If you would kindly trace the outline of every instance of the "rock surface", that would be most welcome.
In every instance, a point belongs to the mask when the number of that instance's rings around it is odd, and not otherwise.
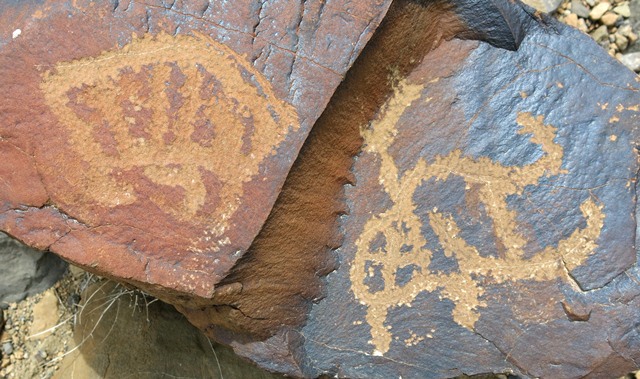
[[[33,308],[33,321],[29,331],[30,333],[29,338],[39,339],[48,337],[59,322],[58,314],[59,312],[58,308],[59,302],[54,290],[48,290],[43,295],[41,299],[37,302]]]
[[[5,234],[0,232],[0,307],[5,308],[9,303],[21,300],[30,295],[44,291],[51,286],[60,278],[67,268],[67,264],[54,254],[46,253],[28,247]]]
[[[84,292],[74,336],[76,345],[71,354],[64,357],[60,370],[55,374],[54,379],[80,378],[85,379],[117,379],[129,377],[142,378],[220,378],[274,379],[283,377],[264,372],[246,361],[239,358],[229,349],[211,342],[171,306],[145,297],[139,292],[128,290],[113,282],[102,281],[92,285]]]
[[[640,314],[636,237],[636,203],[639,84],[638,78],[611,59],[586,36],[552,21],[528,24],[519,51],[510,53],[483,43],[446,41],[417,66],[395,64],[398,76],[393,93],[367,127],[347,103],[349,98],[363,102],[358,96],[358,79],[377,83],[375,73],[365,60],[381,62],[375,52],[383,49],[386,34],[394,34],[393,21],[402,12],[392,9],[379,31],[351,71],[308,140],[281,193],[314,187],[300,178],[311,162],[321,161],[335,141],[364,141],[345,194],[336,189],[335,198],[345,195],[349,214],[341,218],[345,238],[337,252],[341,266],[327,277],[327,295],[314,306],[303,330],[285,329],[265,342],[245,342],[210,323],[214,312],[199,317],[187,312],[194,323],[266,367],[312,378],[323,373],[351,378],[404,377],[447,378],[464,373],[501,372],[526,377],[615,377],[637,369],[639,337],[633,323]],[[299,196],[282,196],[264,229],[272,231],[291,226],[278,223],[278,212],[293,208],[313,219],[317,213]],[[394,45],[410,63],[421,61]],[[340,204],[323,203],[340,215]],[[269,244],[273,256],[279,256],[278,244]],[[271,282],[280,284],[276,271]],[[322,182],[333,183],[329,174]],[[426,46],[438,45],[433,39]]]
[[[639,337],[633,323],[640,314],[636,241],[637,123],[640,86],[637,77],[596,48],[587,36],[561,25],[531,23],[520,49],[512,54],[481,43],[447,41],[411,71],[367,128],[352,121],[340,105],[349,96],[337,94],[323,118],[344,121],[337,125],[320,120],[306,145],[310,147],[342,129],[342,141],[354,132],[365,141],[346,194],[349,214],[341,219],[346,236],[337,252],[341,267],[327,277],[327,296],[315,305],[303,330],[286,330],[263,343],[230,342],[236,350],[266,366],[282,370],[283,364],[310,378],[323,373],[351,378],[404,377],[447,378],[463,373],[502,372],[527,377],[617,377],[637,368]],[[304,149],[298,165],[320,158]],[[350,75],[356,76],[361,67],[357,61]],[[380,48],[373,37],[372,52]],[[213,334],[224,340],[224,331]],[[355,87],[347,78],[345,87]]]
[[[597,48],[584,52],[594,44],[580,32],[555,24],[531,24],[519,51],[509,54],[484,44],[455,41],[443,43],[398,85],[375,119],[360,131],[365,143],[354,165],[355,185],[346,191],[351,214],[344,219],[345,241],[338,251],[341,267],[327,277],[328,295],[312,309],[311,317],[300,333],[308,377],[327,372],[350,378],[406,376],[443,379],[461,373],[502,372],[527,377],[599,378],[620,376],[638,368],[640,336],[634,322],[640,317],[640,272],[638,268],[636,194],[638,163],[640,80]]]
[[[33,246],[55,252],[83,267],[158,291],[210,298],[216,285],[247,250],[266,219],[300,147],[337,86],[383,16],[390,0],[355,3],[337,0],[325,8],[323,1],[266,3],[249,0],[231,3],[200,1],[187,2],[85,1],[33,1],[5,2],[0,5],[0,91],[10,95],[0,106],[0,175],[7,184],[0,188],[0,227]]]
[[[539,11],[543,12],[548,13],[554,12],[559,6],[562,2],[562,0],[523,0],[524,3],[528,5],[533,7]]]

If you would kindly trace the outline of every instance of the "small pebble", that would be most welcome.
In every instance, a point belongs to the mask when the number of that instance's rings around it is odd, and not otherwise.
[[[596,29],[590,34],[595,41],[599,43],[601,43],[608,40],[608,31],[607,26],[603,25]]]
[[[618,33],[616,33],[615,36],[615,43],[618,47],[619,50],[622,51],[626,50],[629,44],[629,40],[624,36]]]
[[[38,362],[42,362],[47,358],[47,354],[46,352],[42,350],[38,350],[35,354],[34,357]]]
[[[620,16],[617,14],[613,12],[606,12],[601,18],[601,20],[604,25],[611,26],[615,25],[618,20]]]
[[[637,53],[631,53],[622,55],[620,59],[621,62],[630,69],[636,72],[640,71],[640,52],[635,52]]]
[[[610,9],[611,5],[610,3],[606,2],[601,2],[590,11],[589,17],[593,20],[600,20],[605,13]]]
[[[626,24],[619,27],[621,28],[618,29],[618,33],[626,37],[628,37],[630,33],[634,32],[633,31],[632,28],[630,24]]]
[[[588,18],[590,13],[589,9],[585,6],[584,6],[580,0],[572,0],[571,7],[571,12],[582,18]]]
[[[577,15],[572,13],[573,14],[569,14],[564,20],[564,21],[566,24],[575,28],[578,28],[578,23],[579,23]]]
[[[67,307],[70,309],[75,310],[81,299],[81,297],[79,294],[75,293],[71,295],[70,295],[67,300]]]
[[[585,33],[588,31],[588,27],[584,19],[580,18],[578,22],[578,29],[583,32]]]
[[[623,4],[614,8],[613,11],[623,17],[628,18],[632,15],[631,14],[630,8],[628,3],[624,3],[626,4]]]
[[[13,352],[13,344],[9,341],[8,341],[2,344],[2,350],[4,355],[11,355]]]

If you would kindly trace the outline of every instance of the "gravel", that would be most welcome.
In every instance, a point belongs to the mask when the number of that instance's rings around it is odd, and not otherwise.
[[[4,313],[5,320],[4,329],[0,328],[0,379],[15,379],[31,378],[50,379],[58,369],[63,356],[68,353],[73,343],[73,329],[77,307],[77,301],[78,293],[96,278],[91,275],[74,268],[69,272],[47,292],[54,293],[57,304],[48,306],[44,311],[37,312],[37,304],[44,304],[47,293],[38,294],[16,303],[10,303]],[[33,335],[35,324],[49,318],[60,321],[52,327],[50,332],[39,336]]]
[[[640,57],[638,53],[640,46],[638,33],[640,26],[640,0],[612,0],[608,1],[594,0],[564,0],[554,13],[559,20],[589,35],[612,56],[616,58],[630,69],[636,72],[640,72]]]

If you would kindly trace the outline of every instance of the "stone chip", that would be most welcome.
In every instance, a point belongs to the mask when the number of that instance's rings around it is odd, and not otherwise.
[[[589,14],[589,17],[593,20],[600,20],[605,13],[611,8],[611,4],[607,2],[601,2],[594,7],[593,7]]]

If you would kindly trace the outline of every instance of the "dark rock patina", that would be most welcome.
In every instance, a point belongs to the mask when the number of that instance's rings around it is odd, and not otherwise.
[[[406,377],[443,378],[485,372],[513,373],[524,377],[603,378],[616,377],[638,368],[640,361],[640,337],[636,323],[640,316],[640,272],[637,265],[636,185],[638,174],[638,127],[640,80],[596,47],[589,37],[560,24],[531,23],[517,52],[502,51],[484,43],[449,41],[430,53],[417,68],[397,84],[394,93],[363,132],[364,146],[354,165],[355,185],[346,189],[350,215],[342,220],[346,240],[337,251],[342,264],[327,277],[328,296],[315,306],[299,337],[306,353],[308,376],[328,371],[346,377]]]

